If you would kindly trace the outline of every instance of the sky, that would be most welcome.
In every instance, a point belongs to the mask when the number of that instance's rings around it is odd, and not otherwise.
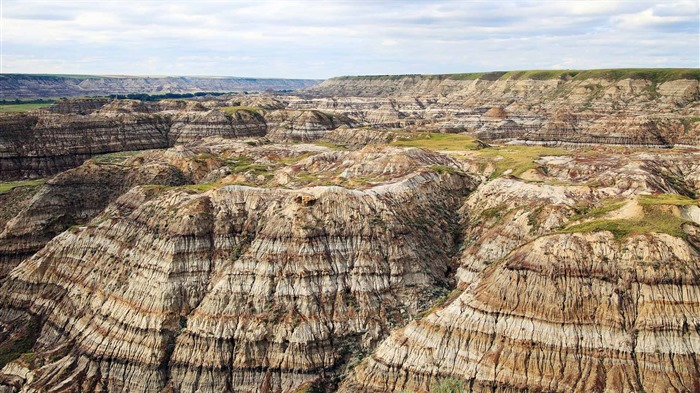
[[[430,74],[534,69],[574,69],[648,67],[681,67],[700,68],[700,13],[698,0],[621,1],[609,0],[502,0],[480,1],[468,0],[402,1],[338,0],[334,1],[256,0],[236,1],[210,0],[101,0],[1,0],[2,62],[1,72],[118,75],[195,75],[324,79],[341,75],[394,74]]]

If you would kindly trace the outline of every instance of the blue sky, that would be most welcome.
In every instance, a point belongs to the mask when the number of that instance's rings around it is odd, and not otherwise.
[[[593,0],[499,1],[379,1],[359,0],[337,1],[249,0],[245,1],[147,0],[136,1],[56,0],[2,0],[2,72],[146,75],[205,75],[270,77],[324,78],[341,75],[376,74],[435,73],[531,69],[578,69],[634,67],[700,67],[700,28],[698,0],[636,1]]]

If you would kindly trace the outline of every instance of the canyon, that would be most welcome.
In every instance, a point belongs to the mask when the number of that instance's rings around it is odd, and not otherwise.
[[[90,97],[63,99],[37,111],[0,114],[0,392],[653,392],[699,392],[700,388],[700,70],[641,70],[533,71],[470,74],[337,77],[287,93],[237,93],[151,101]]]

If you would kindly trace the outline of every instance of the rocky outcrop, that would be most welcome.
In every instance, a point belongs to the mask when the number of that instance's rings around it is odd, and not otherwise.
[[[695,155],[673,153],[653,155],[647,152],[621,157],[610,151],[604,153],[542,158],[544,175],[537,184],[513,178],[498,178],[480,186],[467,199],[461,211],[464,219],[464,244],[458,272],[458,289],[449,297],[435,305],[431,313],[394,332],[341,383],[340,392],[430,391],[445,386],[462,386],[465,391],[550,391],[696,391],[700,386],[699,354],[695,293],[699,290],[697,278],[700,221],[691,212],[697,211],[697,201],[690,200],[687,209],[664,197],[643,202],[646,195],[661,192],[695,194],[699,169]],[[625,230],[625,220],[632,220],[632,226]],[[549,176],[556,178],[555,184],[547,184]],[[665,226],[673,221],[677,227]]]
[[[231,390],[235,391],[293,389],[305,382],[338,375],[352,358],[371,348],[394,327],[405,323],[448,285],[456,239],[446,235],[456,225],[454,211],[474,183],[467,175],[427,172],[407,176],[396,182],[360,191],[329,187],[282,190],[227,186],[204,193],[154,187],[133,188],[87,227],[64,232],[37,254],[14,270],[3,292],[4,318],[25,310],[45,321],[36,349],[40,353],[52,353],[70,344],[71,350],[59,359],[42,358],[28,380],[33,388],[49,388],[77,382],[85,389],[159,391],[168,385],[180,392]]]
[[[48,110],[57,113],[86,115],[98,110],[113,100],[105,98],[89,98],[87,99],[60,99],[48,107]]]
[[[142,93],[151,94],[210,92],[256,91],[277,90],[293,90],[310,86],[321,81],[316,80],[294,79],[275,79],[220,77],[142,77],[120,76],[70,76],[15,74],[2,74],[0,78],[0,89],[6,93],[5,99],[24,99],[87,96],[106,96],[114,94],[127,94]]]
[[[563,144],[610,144],[640,146],[698,145],[700,141],[697,125],[700,75],[696,70],[680,70],[669,75],[662,70],[649,70],[644,74],[630,69],[613,73],[591,71],[551,73],[519,72],[478,74],[347,77],[333,78],[305,90],[304,99],[290,100],[290,108],[315,108],[335,113],[342,113],[357,119],[363,124],[378,127],[398,128],[415,127],[445,130],[467,131],[484,140],[517,140],[524,143]]]
[[[352,123],[350,119],[343,115],[334,115],[314,110],[303,110],[289,111],[285,110],[283,111],[274,111],[266,113],[265,117],[269,130],[268,137],[272,140],[279,142],[288,141],[312,141],[317,140],[323,137],[327,131],[334,129],[342,125],[351,125]]]
[[[204,112],[188,112],[176,115],[173,120],[169,135],[171,145],[182,143],[194,142],[206,137],[215,136],[219,136],[232,138],[245,137],[257,137],[264,136],[267,132],[267,126],[264,117],[255,111],[245,110],[238,110],[230,114],[228,114],[215,110]]]
[[[187,181],[184,174],[176,167],[161,163],[155,163],[138,166],[99,164],[90,161],[80,167],[65,172],[55,177],[39,188],[30,201],[24,202],[22,208],[0,229],[0,278],[4,277],[11,269],[43,247],[51,239],[71,226],[85,224],[99,213],[112,201],[132,187],[141,184],[156,184],[173,185],[182,184]],[[7,206],[16,211],[17,206]]]
[[[467,132],[482,140],[528,144],[574,146],[599,145],[618,145],[644,147],[699,146],[700,142],[699,76],[695,70],[667,70],[623,71],[607,74],[602,72],[502,73],[475,75],[344,77],[331,79],[294,95],[245,94],[197,97],[189,101],[168,100],[146,103],[135,100],[113,100],[106,103],[104,99],[62,100],[46,110],[25,116],[7,115],[0,118],[0,179],[4,180],[51,175],[77,165],[94,154],[116,151],[165,147],[213,136],[244,138],[265,136],[276,142],[307,142],[322,139],[356,148],[364,144],[387,140],[388,134],[371,135],[367,129],[358,131],[356,136],[342,130],[325,136],[341,126],[392,129],[430,130],[444,132]],[[54,138],[61,141],[43,149],[40,141],[52,142]],[[28,144],[35,146],[33,151],[27,152],[19,148]],[[83,133],[96,131],[102,139]],[[34,141],[27,141],[28,134],[34,134]]]
[[[568,71],[553,79],[549,72],[504,73],[455,77],[370,77],[355,87],[358,95],[345,97],[234,95],[153,102],[118,99],[93,108],[61,104],[87,115],[43,111],[5,117],[9,130],[42,130],[62,145],[50,154],[93,141],[70,136],[72,121],[107,125],[93,138],[96,146],[116,146],[123,136],[150,135],[153,126],[169,148],[99,155],[48,180],[1,185],[0,205],[0,392],[86,391],[91,392],[444,392],[590,392],[700,391],[699,353],[700,153],[693,144],[699,130],[696,79],[669,79],[667,75],[642,73],[632,77],[585,77]],[[108,128],[121,123],[144,125],[140,132],[117,134]],[[474,139],[471,135],[510,143],[497,146]],[[32,140],[17,131],[9,141]],[[39,142],[24,155],[44,149]],[[362,97],[379,90],[385,97]],[[539,146],[558,144],[568,149]]]
[[[156,103],[146,103],[136,100],[113,100],[105,103],[97,100],[65,100],[49,111],[37,111],[26,114],[0,114],[0,180],[46,177],[76,166],[93,156],[106,153],[162,148],[199,141],[208,137],[243,138],[267,137],[276,141],[313,141],[322,138],[326,132],[342,125],[352,126],[352,120],[342,115],[332,115],[317,111],[296,111],[259,109],[251,107],[223,107],[226,101],[209,103],[215,109],[209,109],[199,102],[167,101]],[[53,113],[73,110],[90,115],[63,114]],[[83,102],[96,103],[92,109]]]
[[[700,388],[699,372],[697,368],[698,332],[689,326],[696,326],[697,305],[693,294],[698,291],[697,274],[698,252],[692,246],[680,239],[664,235],[637,236],[617,244],[610,233],[584,235],[576,234],[544,237],[512,253],[500,263],[486,270],[480,280],[467,287],[461,295],[440,311],[413,323],[390,337],[365,364],[361,365],[340,391],[379,391],[422,390],[444,377],[453,376],[463,381],[470,391],[527,391],[535,389],[550,391],[695,391]],[[670,296],[679,300],[672,303],[666,301]]]
[[[3,114],[0,119],[0,180],[9,180],[27,177],[42,177],[54,174],[79,165],[93,155],[118,151],[138,150],[168,147],[167,133],[168,129],[167,120],[157,115],[135,114],[122,115],[117,118],[96,115],[91,116],[43,114]]]
[[[331,143],[351,148],[360,148],[369,145],[376,145],[387,144],[395,140],[400,134],[389,131],[379,130],[368,128],[352,128],[345,126],[341,126],[324,134],[322,141]]]

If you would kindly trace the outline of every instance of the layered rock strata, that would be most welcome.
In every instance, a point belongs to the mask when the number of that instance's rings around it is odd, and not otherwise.
[[[317,111],[264,110],[245,107],[219,107],[221,102],[212,103],[213,110],[197,102],[169,101],[158,103],[145,103],[135,100],[117,100],[101,104],[98,109],[90,110],[82,108],[84,99],[61,103],[51,111],[38,111],[27,114],[1,114],[0,119],[0,180],[46,177],[79,165],[94,155],[114,152],[162,148],[195,142],[207,137],[244,138],[254,138],[266,136],[273,141],[312,141],[322,138],[325,133],[341,125],[352,125],[352,121],[343,115],[330,115]],[[66,108],[90,115],[56,114]]]
[[[483,75],[391,76],[351,77],[333,78],[305,90],[305,99],[290,99],[290,107],[321,110],[346,114],[365,124],[386,128],[427,127],[450,131],[468,131],[485,140],[518,140],[522,142],[554,144],[611,144],[649,146],[698,145],[698,107],[700,75],[696,71],[688,70],[676,77],[664,77],[662,71],[652,71],[648,74],[626,76],[583,71],[547,77],[515,73],[494,73]]]
[[[696,79],[591,78],[565,73],[559,79],[488,74],[473,80],[438,77],[371,77],[366,85],[350,78],[355,90],[345,97],[244,95],[157,101],[117,100],[98,105],[60,104],[87,115],[65,114],[60,110],[5,117],[13,127],[29,129],[50,120],[67,147],[79,140],[61,136],[63,122],[99,120],[110,124],[156,118],[168,149],[100,155],[41,184],[0,192],[0,392],[80,391],[121,392],[288,392],[309,391],[372,392],[481,391],[502,392],[584,392],[700,391],[698,281],[700,258],[700,151],[682,145],[698,136]],[[565,150],[531,146],[490,146],[466,136],[418,133],[413,127],[470,132],[489,140],[590,147]],[[364,124],[410,128],[406,131],[355,127]],[[105,131],[111,139],[97,143],[114,147],[121,136]],[[629,148],[640,145],[676,147],[672,149]],[[378,91],[385,97],[363,97]]]
[[[306,381],[335,375],[351,356],[370,348],[394,326],[403,324],[435,295],[436,287],[446,287],[452,263],[449,256],[457,240],[446,235],[457,224],[452,213],[474,183],[464,175],[443,175],[427,172],[408,176],[395,183],[358,192],[330,186],[288,191],[229,186],[202,194],[179,190],[163,191],[157,188],[134,188],[86,228],[63,232],[35,256],[14,270],[4,292],[5,317],[24,309],[46,321],[36,348],[43,352],[74,342],[70,353],[35,370],[31,386],[47,388],[79,380],[84,389],[157,391],[170,384],[179,391],[234,391],[290,389]]]
[[[41,114],[29,114],[5,115],[0,118],[0,180],[9,180],[27,177],[45,177],[79,165],[93,155],[118,151],[139,150],[155,148],[163,148],[168,146],[168,124],[164,118],[154,115],[131,114],[113,118],[98,116],[56,115],[45,113]]]
[[[233,77],[142,77],[120,76],[70,76],[48,75],[4,74],[0,76],[0,89],[6,93],[5,98],[10,99],[24,99],[87,96],[105,96],[115,94],[132,94],[145,93],[149,94],[244,91],[288,90],[293,90],[310,86],[321,81],[316,80],[290,79],[239,78]]]
[[[521,247],[493,266],[486,269],[480,277],[465,288],[463,293],[441,310],[394,333],[344,383],[339,391],[422,391],[448,377],[459,379],[469,391],[636,391],[697,391],[700,387],[698,320],[698,246],[665,234],[634,236],[618,243],[610,232],[592,234],[568,234],[547,236]]]
[[[610,155],[575,155],[571,157],[546,157],[541,160],[546,175],[537,184],[513,178],[495,179],[479,187],[466,201],[461,211],[465,221],[464,244],[458,272],[458,289],[432,312],[395,331],[342,382],[339,392],[423,392],[456,385],[473,392],[658,391],[690,392],[700,388],[697,308],[700,220],[698,202],[689,200],[687,205],[675,205],[665,197],[653,197],[660,192],[697,195],[697,153],[652,155],[646,152],[611,160]],[[600,229],[586,229],[585,224],[601,223]],[[627,220],[637,224],[624,230]],[[677,227],[663,226],[668,222],[676,222]]]

